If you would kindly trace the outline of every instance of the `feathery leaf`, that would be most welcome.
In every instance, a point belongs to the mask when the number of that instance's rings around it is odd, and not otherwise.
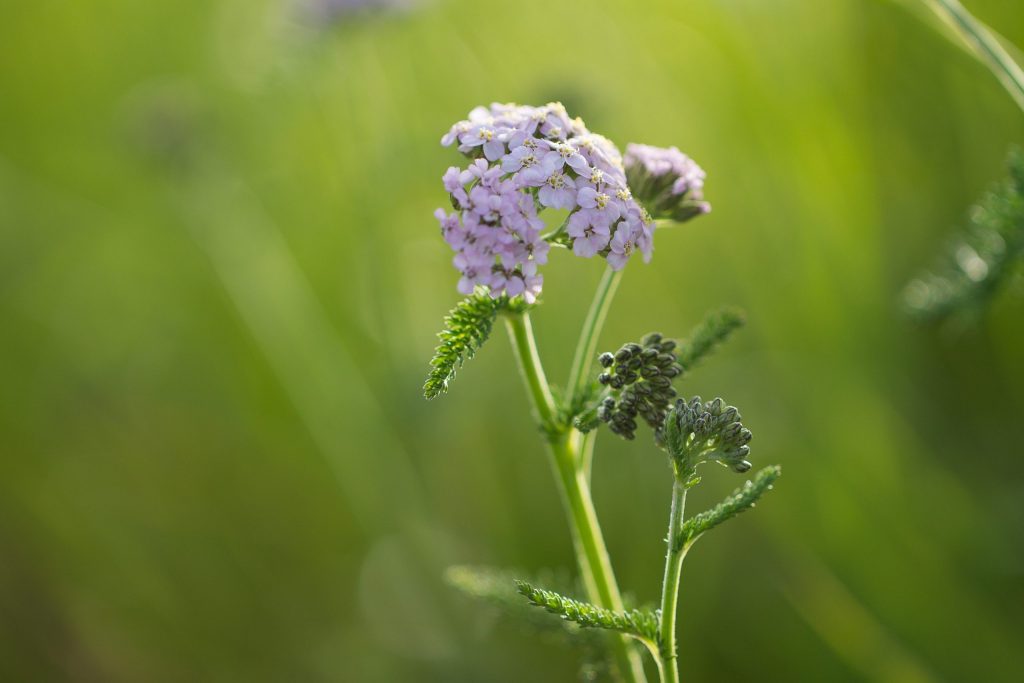
[[[904,293],[904,300],[911,314],[920,319],[931,321],[944,319],[955,313],[978,313],[1018,270],[1024,255],[1024,151],[1012,148],[1007,162],[1008,176],[988,192],[969,212],[967,225],[950,245],[935,271],[926,273],[909,284]]]
[[[579,635],[579,627],[575,624],[563,621],[557,622],[543,616],[524,603],[516,585],[517,577],[523,575],[523,571],[482,566],[456,565],[446,569],[444,578],[448,584],[470,597],[497,607],[504,613],[530,625],[540,631],[567,633],[575,636]],[[533,580],[559,586],[571,591],[571,582],[566,575],[559,572],[545,571],[534,575]]]
[[[679,362],[685,370],[690,370],[704,357],[713,351],[730,336],[733,332],[744,324],[745,320],[743,313],[737,309],[731,308],[725,308],[709,313],[680,345],[676,354]]]
[[[643,611],[634,609],[626,612],[616,612],[587,603],[563,596],[557,593],[535,587],[524,581],[516,580],[517,590],[533,604],[559,616],[564,620],[576,623],[585,628],[597,628],[621,632],[654,643],[658,642],[659,617],[656,612]]]
[[[772,484],[781,475],[781,468],[776,465],[767,467],[758,472],[753,481],[748,481],[719,504],[713,508],[698,514],[685,521],[680,532],[679,538],[675,539],[677,549],[694,542],[700,535],[723,522],[752,507],[764,493],[772,488]]]
[[[605,680],[612,675],[613,663],[604,634],[592,629],[585,629],[578,624],[567,620],[554,620],[525,602],[517,589],[515,575],[523,572],[489,567],[458,565],[449,567],[445,573],[446,582],[470,597],[498,608],[504,615],[513,619],[538,635],[575,648],[581,657],[580,681]],[[566,591],[571,590],[571,581],[566,573],[548,570],[539,573],[533,578],[538,582],[564,587]]]
[[[508,305],[507,298],[492,299],[483,289],[479,289],[457,304],[444,319],[445,329],[437,335],[442,343],[436,348],[434,356],[430,363],[431,370],[424,386],[424,394],[427,399],[431,399],[447,391],[449,384],[454,377],[457,369],[461,368],[465,361],[473,357],[489,336],[495,319],[500,310]]]

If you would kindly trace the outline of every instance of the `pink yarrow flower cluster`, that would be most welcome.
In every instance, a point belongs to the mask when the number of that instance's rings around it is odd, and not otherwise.
[[[672,194],[679,195],[690,193],[699,194],[702,190],[706,174],[695,162],[676,147],[662,148],[642,144],[630,143],[626,147],[625,164],[628,168],[642,164],[649,175],[657,177],[672,175],[674,179],[671,187]]]
[[[663,148],[640,144],[631,143],[626,146],[624,164],[628,181],[638,196],[643,198],[646,207],[656,218],[667,218],[677,221],[684,221],[710,211],[710,205],[704,201],[702,192],[706,175],[700,166],[676,147]]]
[[[622,269],[637,250],[647,262],[652,255],[654,223],[649,214],[631,195],[620,151],[605,137],[589,132],[580,118],[570,118],[562,104],[552,103],[541,107],[501,104],[475,108],[466,120],[456,123],[441,140],[443,146],[457,145],[457,149],[472,160],[466,168],[450,167],[442,179],[448,193],[455,211],[436,210],[443,237],[455,252],[454,264],[461,274],[458,290],[467,295],[480,285],[489,288],[492,297],[521,295],[532,304],[541,291],[543,280],[537,268],[547,263],[551,240],[569,247],[579,257],[603,256],[613,269]],[[569,210],[565,223],[550,235],[542,234],[546,226],[539,214],[546,208]]]

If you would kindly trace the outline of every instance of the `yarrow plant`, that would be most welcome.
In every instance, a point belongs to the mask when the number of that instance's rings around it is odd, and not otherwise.
[[[678,149],[629,144],[624,156],[610,140],[589,130],[580,118],[571,118],[559,102],[538,107],[507,104],[478,107],[442,137],[442,146],[454,146],[468,159],[465,166],[451,166],[441,179],[453,210],[436,210],[443,238],[455,253],[453,264],[460,274],[457,290],[467,297],[450,312],[423,391],[429,399],[446,392],[456,372],[486,341],[499,316],[504,320],[558,479],[576,549],[581,597],[564,595],[519,578],[513,586],[508,572],[456,567],[448,574],[452,583],[475,597],[506,606],[514,590],[529,603],[559,617],[574,639],[594,644],[582,636],[595,629],[610,632],[602,642],[613,676],[633,683],[646,680],[638,643],[652,655],[661,681],[678,681],[675,622],[681,563],[688,549],[705,532],[754,505],[780,474],[779,467],[767,467],[716,507],[686,519],[684,515],[685,493],[699,482],[698,467],[715,462],[739,473],[748,472],[751,432],[742,424],[739,411],[721,399],[679,398],[675,384],[742,323],[742,316],[731,309],[711,314],[684,339],[675,340],[654,332],[609,352],[597,354],[598,337],[625,266],[637,252],[645,263],[652,259],[656,229],[682,223],[711,211],[703,196],[704,170]],[[649,427],[654,445],[665,452],[673,479],[666,561],[659,608],[625,609],[590,494],[590,469],[596,437],[603,425],[622,438],[634,440],[643,422]],[[583,325],[566,386],[553,389],[540,362],[529,314],[539,302],[545,267],[555,247],[583,258],[601,257],[608,263]],[[552,213],[561,219],[550,227],[545,218]]]

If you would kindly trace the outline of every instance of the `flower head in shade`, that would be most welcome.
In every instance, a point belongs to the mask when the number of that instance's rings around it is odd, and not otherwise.
[[[627,147],[623,163],[630,186],[636,196],[655,218],[666,218],[681,222],[710,211],[710,205],[704,201],[702,191],[706,174],[694,161],[675,147],[663,148],[640,144],[630,143]]]
[[[379,12],[401,11],[410,10],[419,4],[419,0],[290,0],[297,19],[311,26],[317,26],[325,28],[341,23],[348,19]]]
[[[747,472],[752,464],[746,459],[750,452],[749,443],[753,435],[741,422],[741,417],[736,407],[728,406],[721,397],[705,403],[697,396],[687,401],[680,398],[666,415],[657,437],[675,462],[677,474],[683,480],[693,481],[697,467],[704,462],[718,462],[739,473]]]
[[[540,107],[498,103],[473,109],[465,120],[455,123],[441,139],[443,146],[454,146],[471,161],[465,168],[450,167],[441,180],[455,210],[452,214],[438,208],[436,214],[445,240],[456,254],[453,263],[460,273],[459,292],[468,293],[482,285],[493,297],[518,296],[533,304],[542,289],[543,278],[537,267],[546,264],[551,244],[570,247],[575,255],[587,258],[603,256],[614,269],[622,269],[636,250],[648,261],[653,249],[654,223],[650,213],[633,196],[621,153],[610,140],[589,131],[580,118],[571,118],[562,105],[556,102]],[[691,199],[699,194],[703,173],[695,164],[681,187],[681,196]],[[570,214],[559,229],[545,235],[546,224],[540,214],[548,208],[567,210]],[[672,182],[684,177],[677,172]]]
[[[670,408],[670,404],[677,394],[672,385],[672,380],[684,372],[674,352],[676,345],[674,341],[663,338],[661,334],[651,333],[639,343],[627,343],[614,352],[605,352],[598,358],[603,370],[598,379],[600,384],[608,387],[609,393],[602,401],[597,412],[598,419],[609,424],[612,431],[626,439],[634,439],[637,426],[636,417],[640,417],[655,429],[660,428]]]

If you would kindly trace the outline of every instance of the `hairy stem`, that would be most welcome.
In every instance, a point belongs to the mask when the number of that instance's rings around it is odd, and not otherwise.
[[[660,668],[662,683],[678,683],[679,679],[677,660],[676,629],[676,617],[681,568],[687,547],[678,542],[683,523],[686,493],[685,485],[676,477],[673,485],[668,534],[666,541],[668,546],[663,580],[661,604],[660,647],[662,661]]]
[[[997,77],[1020,107],[1024,110],[1024,73],[988,27],[976,18],[957,0],[924,0],[929,7],[945,21],[951,24],[964,41]]]
[[[506,314],[507,327],[535,412],[546,432],[548,448],[568,516],[578,563],[588,599],[599,606],[616,611],[623,611],[623,604],[597,518],[586,476],[579,465],[583,436],[578,430],[563,427],[556,431],[556,411],[536,347],[528,314]],[[613,653],[622,678],[626,683],[644,683],[646,679],[639,655],[625,635],[617,634],[610,637]]]
[[[621,279],[623,271],[616,271],[608,267],[602,276],[585,320],[575,352],[567,387],[567,402],[571,408],[576,399],[585,388],[593,361],[596,354],[599,335],[613,298]]]

